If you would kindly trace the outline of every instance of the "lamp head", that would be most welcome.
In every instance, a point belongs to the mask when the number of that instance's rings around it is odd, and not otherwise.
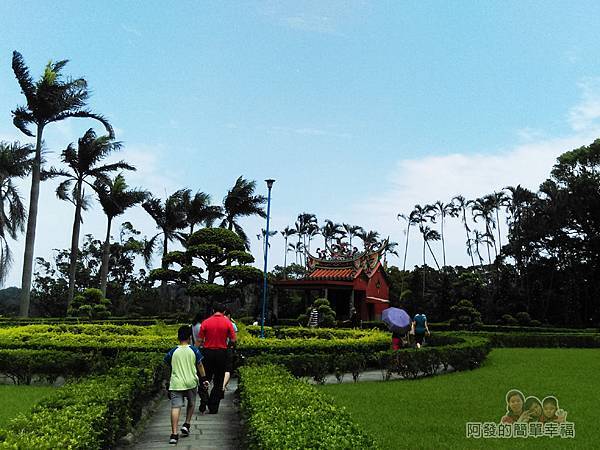
[[[266,179],[265,181],[267,184],[268,189],[271,189],[273,185],[273,183],[276,181],[273,179]]]

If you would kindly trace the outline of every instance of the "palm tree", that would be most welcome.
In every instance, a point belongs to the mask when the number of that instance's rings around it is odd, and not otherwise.
[[[485,241],[487,242],[488,260],[491,262],[490,248],[493,243],[497,257],[497,250],[492,230],[495,226],[495,220],[493,214],[494,209],[493,202],[490,196],[485,196],[471,201],[471,209],[474,222],[477,222],[477,218],[483,218],[485,225],[485,233],[489,239]]]
[[[479,249],[479,246],[485,244],[488,248],[488,260],[491,265],[491,260],[489,254],[489,248],[490,242],[487,233],[482,233],[478,230],[474,230],[474,237],[472,241],[471,240],[472,244],[475,248],[475,252],[477,255],[480,262],[480,266],[483,267],[484,258],[483,258]]]
[[[221,206],[215,205],[210,205],[211,201],[210,195],[203,192],[199,191],[192,197],[190,189],[185,189],[183,196],[183,205],[186,215],[189,228],[189,237],[193,234],[195,225],[203,225],[211,228],[215,221],[223,218],[223,211]]]
[[[259,195],[254,195],[256,181],[249,181],[240,176],[234,185],[228,192],[223,201],[224,217],[220,226],[236,232],[244,241],[246,248],[250,249],[248,237],[243,229],[237,221],[240,217],[256,215],[266,219],[266,214],[262,205],[267,201],[266,197]]]
[[[12,112],[14,125],[26,135],[30,137],[36,137],[36,143],[31,172],[32,177],[24,255],[20,309],[20,315],[25,317],[29,315],[30,294],[33,264],[42,160],[42,142],[44,128],[51,123],[58,122],[71,117],[92,118],[102,123],[106,129],[110,137],[114,139],[114,132],[108,121],[101,116],[91,112],[85,107],[89,94],[86,81],[82,78],[64,80],[61,72],[68,61],[49,62],[46,66],[43,74],[38,82],[34,82],[24,61],[22,55],[14,50],[12,60],[12,68],[18,82],[27,102],[27,106],[17,106]],[[29,129],[29,125],[35,125],[35,133]]]
[[[364,251],[367,252],[371,250],[373,246],[379,242],[379,233],[375,231],[363,231],[358,233],[357,235],[363,242]]]
[[[339,237],[343,237],[345,234],[341,224],[334,223],[334,222],[326,218],[324,226],[319,229],[324,239],[325,248],[329,248],[331,244],[331,241],[335,239],[339,236]]]
[[[29,145],[21,145],[18,141],[11,144],[0,142],[0,287],[5,280],[12,263],[12,255],[6,238],[16,239],[18,234],[23,232],[26,219],[26,212],[18,191],[14,183],[14,179],[25,177],[31,169],[33,147]]]
[[[471,249],[470,229],[468,225],[467,219],[466,212],[469,206],[469,201],[467,201],[465,197],[461,195],[457,195],[451,200],[455,203],[457,210],[461,211],[463,226],[464,224],[467,240],[466,239],[467,252],[470,257],[472,262],[472,266],[475,266],[473,255]]]
[[[265,240],[266,234],[266,230],[262,228],[261,229],[261,233],[257,235],[257,239],[260,241],[264,241],[263,248],[263,261],[265,256],[267,246],[266,245],[266,238]],[[269,239],[277,234],[277,231],[271,230],[269,232]],[[268,247],[270,248],[271,247],[271,243],[269,241]]]
[[[436,257],[429,243],[431,241],[437,241],[441,239],[440,233],[426,225],[421,224],[419,229],[422,234],[423,238],[423,264],[426,265],[425,252],[425,247],[427,246],[433,258],[435,263],[438,270],[440,270],[440,267]]]
[[[446,216],[451,217],[457,217],[458,212],[455,206],[452,202],[446,204],[439,200],[432,205],[432,211],[435,217],[439,216],[441,219],[441,237],[443,253],[443,266],[446,266],[445,244],[444,237],[444,224]]]
[[[357,234],[364,231],[362,227],[356,225],[352,225],[344,223],[343,222],[342,226],[345,233],[349,240],[349,245],[351,249],[353,248],[352,243],[352,239],[353,237],[359,235]]]
[[[295,223],[295,228],[298,235],[298,242],[296,246],[296,251],[301,253],[300,255],[304,254],[304,262],[300,262],[306,267],[307,262],[306,257],[306,251],[310,252],[310,243],[312,239],[319,231],[316,215],[304,212],[299,214]],[[308,246],[306,241],[308,236]]]
[[[83,137],[79,139],[77,149],[71,143],[61,154],[62,160],[71,171],[52,169],[48,172],[51,176],[61,176],[67,178],[58,185],[56,192],[59,199],[71,202],[75,207],[75,213],[72,232],[69,272],[69,284],[67,304],[67,309],[71,304],[74,296],[76,265],[77,260],[80,229],[82,218],[82,209],[86,209],[85,184],[95,191],[99,185],[110,183],[109,173],[119,170],[135,170],[135,168],[123,161],[102,165],[98,164],[112,152],[121,149],[121,143],[115,141],[109,136],[103,136],[97,137],[93,129],[88,129]]]
[[[407,223],[407,227],[405,232],[406,238],[405,244],[405,248],[403,260],[403,272],[401,286],[401,292],[405,291],[404,290],[404,282],[405,276],[407,255],[409,240],[410,227],[418,223],[416,220],[416,215],[414,211],[410,211],[412,212],[407,215],[401,213],[397,215],[397,219],[403,218]]]
[[[283,229],[285,230],[280,231],[281,235],[283,236],[285,241],[284,248],[284,278],[287,279],[287,274],[286,270],[287,266],[287,254],[290,249],[288,242],[288,239],[295,234],[296,234],[296,230],[287,226]],[[296,248],[291,248],[294,249]]]
[[[164,259],[168,252],[168,242],[178,238],[178,231],[186,228],[188,224],[184,206],[186,189],[182,189],[177,191],[168,197],[164,203],[158,198],[151,197],[142,204],[142,206],[155,222],[160,231],[149,240],[146,244],[147,250],[145,253],[146,264],[148,265],[151,257],[156,246],[157,240],[162,234],[162,250],[161,268],[167,269],[168,265]]]
[[[499,214],[500,208],[507,206],[509,202],[509,198],[504,191],[499,192],[495,191],[489,195],[493,208],[495,211],[497,228],[498,240],[498,246],[500,251],[502,250],[500,222],[499,218]]]
[[[129,208],[141,203],[149,197],[149,192],[138,190],[128,190],[128,187],[122,174],[119,174],[107,184],[101,183],[97,183],[96,189],[99,201],[107,218],[107,228],[103,251],[102,264],[100,274],[101,289],[104,296],[106,296],[106,290],[109,266],[110,250],[110,235],[112,220],[117,216],[122,214]]]
[[[396,256],[399,256],[397,251],[396,248],[398,245],[398,243],[389,241],[389,237],[384,243],[382,250],[383,250],[384,261],[384,265],[387,265],[387,255],[388,253]]]
[[[422,295],[424,300],[425,294],[426,263],[425,252],[425,247],[427,246],[430,252],[433,257],[438,270],[440,269],[439,265],[428,241],[435,241],[440,240],[440,235],[437,231],[432,229],[423,223],[419,224],[419,229],[423,237],[423,262],[422,285]]]

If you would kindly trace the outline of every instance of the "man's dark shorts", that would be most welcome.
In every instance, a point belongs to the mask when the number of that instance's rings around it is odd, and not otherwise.
[[[228,348],[230,349],[227,349],[227,354],[225,368],[225,372],[233,373],[234,350],[232,348]]]
[[[187,399],[188,406],[194,406],[197,394],[197,388],[190,389],[181,391],[169,390],[169,396],[171,403],[171,408],[179,408],[184,407],[185,403],[184,399],[188,398]]]

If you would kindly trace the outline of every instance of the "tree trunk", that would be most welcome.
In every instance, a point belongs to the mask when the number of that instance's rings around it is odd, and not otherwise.
[[[444,218],[442,214],[441,221],[441,236],[443,251],[443,265],[445,268],[446,264],[445,246],[444,235]]]
[[[499,209],[496,209],[496,215],[498,230],[498,245],[500,252],[502,249],[501,238],[501,234],[499,216]]]
[[[288,238],[286,235],[285,239],[285,243],[284,258],[284,279],[287,279],[287,275],[286,271],[287,265],[287,259],[288,247],[287,249],[288,242]]]
[[[469,249],[469,253],[472,263],[473,268],[475,265],[473,256],[471,248],[470,237],[469,232],[466,221],[466,214],[464,210],[463,211],[463,217],[467,239],[467,245]]]
[[[438,263],[434,253],[431,248],[429,243],[427,241],[427,246],[433,258],[435,263],[438,270],[440,270],[440,267]]]
[[[165,257],[168,251],[168,240],[166,236],[166,231],[165,233],[163,229],[163,253],[161,261],[161,269],[168,269],[168,265],[165,262]],[[166,303],[167,308],[169,308],[169,298],[167,298],[167,282],[163,279],[160,286],[161,296],[163,307]]]
[[[37,129],[35,154],[32,166],[32,178],[26,236],[25,244],[21,291],[20,308],[20,316],[25,317],[29,317],[30,296],[32,275],[33,271],[33,262],[37,219],[41,169],[41,157],[42,137],[44,125],[38,125]]]
[[[75,286],[76,266],[78,254],[78,247],[81,222],[82,196],[82,182],[79,180],[76,187],[76,196],[75,201],[76,205],[75,214],[73,225],[69,271],[69,283],[67,305],[67,311],[73,301]]]
[[[406,265],[407,253],[409,241],[410,223],[410,221],[407,227],[406,238],[405,250],[403,262],[403,273],[406,269]]]
[[[103,253],[102,264],[100,278],[101,276],[101,289],[104,297],[106,297],[106,292],[108,272],[109,261],[110,255],[110,233],[111,227],[112,217],[108,217],[107,225],[107,229],[106,236],[104,244]]]

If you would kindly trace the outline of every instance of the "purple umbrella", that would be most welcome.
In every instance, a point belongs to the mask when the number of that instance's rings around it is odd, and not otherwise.
[[[410,317],[403,309],[391,307],[382,312],[382,321],[386,324],[390,331],[398,333],[405,333],[409,331],[411,325],[411,321]]]

